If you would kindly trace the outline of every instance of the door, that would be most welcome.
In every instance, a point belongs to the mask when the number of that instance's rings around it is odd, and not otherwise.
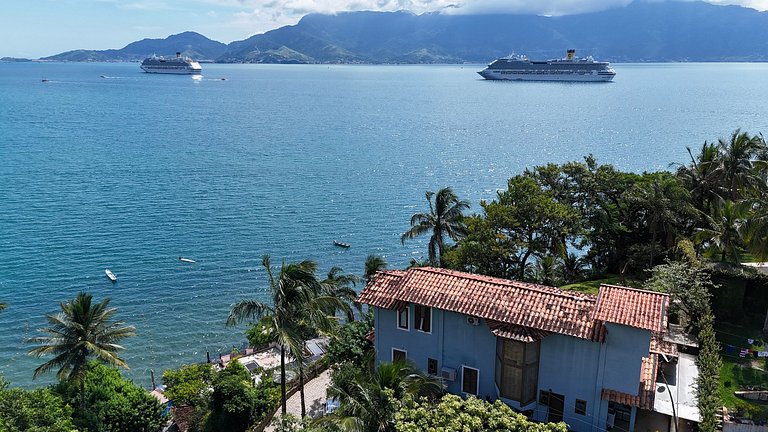
[[[549,399],[548,422],[556,423],[563,421],[564,399],[564,395],[554,393],[550,393]]]

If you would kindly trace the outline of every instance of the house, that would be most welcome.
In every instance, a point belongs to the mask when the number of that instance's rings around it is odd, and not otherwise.
[[[472,395],[489,400],[499,399],[537,421],[566,422],[573,431],[636,430],[670,430],[672,416],[654,411],[655,396],[662,391],[659,372],[675,369],[678,355],[675,344],[664,339],[667,328],[668,294],[603,284],[597,296],[539,285],[429,267],[377,272],[357,299],[374,310],[375,346],[379,363],[406,359],[430,374],[443,376],[449,392],[460,395]]]

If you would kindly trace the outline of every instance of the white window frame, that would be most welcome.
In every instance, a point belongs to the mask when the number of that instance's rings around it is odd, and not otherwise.
[[[472,395],[477,397],[479,394],[479,384],[480,370],[476,368],[471,367],[464,365],[462,365],[461,388],[462,393],[466,394],[467,395]],[[464,373],[465,369],[471,369],[477,372],[476,375],[476,388],[477,394],[470,393],[464,390]]]
[[[410,331],[410,306],[406,306],[403,310],[396,310],[396,327],[401,330],[406,331]],[[401,327],[400,324],[400,315],[402,311],[406,311],[406,327]]]
[[[414,329],[418,332],[426,334],[432,334],[432,329],[434,325],[432,312],[433,308],[428,306],[418,305],[414,308]],[[415,322],[416,317],[416,313],[415,308],[418,307],[426,308],[429,312],[430,331],[424,331],[419,328],[419,323]]]
[[[391,350],[391,360],[394,364],[395,359],[394,358],[394,351],[397,351],[405,353],[405,358],[406,362],[408,359],[408,355],[407,350],[403,349],[395,348],[393,347]]]

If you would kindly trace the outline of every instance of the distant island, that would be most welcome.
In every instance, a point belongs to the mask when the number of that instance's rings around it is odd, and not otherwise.
[[[222,63],[381,64],[438,64],[485,63],[516,51],[536,59],[561,58],[567,48],[576,48],[578,53],[613,62],[741,62],[768,61],[768,54],[764,41],[768,40],[768,13],[738,6],[722,6],[701,2],[658,2],[636,1],[626,6],[593,13],[555,17],[528,15],[448,15],[436,13],[414,14],[407,12],[348,12],[331,15],[308,14],[297,23],[227,44],[214,41],[196,32],[186,32],[163,39],[146,39],[132,43],[121,49],[69,51],[40,59],[52,61],[138,61],[153,54],[169,56],[178,51],[197,60]]]
[[[33,60],[25,58],[9,57],[2,57],[1,59],[0,57],[0,62],[29,62]]]

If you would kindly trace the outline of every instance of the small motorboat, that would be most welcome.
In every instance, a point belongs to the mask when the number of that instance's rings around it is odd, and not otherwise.
[[[180,257],[179,256],[179,260],[183,262],[191,263],[195,263],[197,261],[188,258]]]
[[[105,273],[108,278],[113,282],[117,282],[117,278],[115,274],[109,269],[105,269]]]
[[[335,240],[333,242],[335,246],[341,247],[343,248],[347,248],[351,247],[351,244],[342,242]]]

